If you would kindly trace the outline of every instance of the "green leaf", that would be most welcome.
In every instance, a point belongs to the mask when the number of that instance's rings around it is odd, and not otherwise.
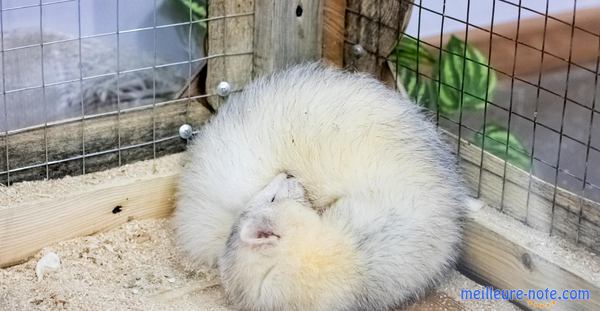
[[[401,82],[408,95],[413,101],[419,105],[431,108],[433,107],[431,83],[429,83],[428,79],[421,77],[417,80],[417,75],[415,71],[404,67],[399,67],[398,72],[397,78]]]
[[[524,170],[529,170],[530,166],[530,158],[524,146],[518,138],[512,134],[511,134],[502,126],[494,124],[489,124],[485,126],[485,145],[483,142],[481,133],[476,133],[474,143],[480,147],[483,145],[484,150],[505,160]],[[506,145],[507,137],[508,139],[508,149]]]
[[[431,84],[416,72],[418,66],[432,66],[435,62],[435,58],[430,54],[428,50],[415,39],[408,36],[403,36],[397,43],[392,56],[392,62],[394,62],[397,74],[396,78],[401,82],[410,98],[414,100],[417,104],[431,108],[433,105],[431,88]]]
[[[202,19],[206,18],[206,7],[197,2],[193,0],[179,0],[179,2],[183,4],[188,11],[188,12],[191,11],[192,15],[193,18],[197,20],[198,19]],[[206,23],[204,22],[199,23],[199,24],[202,28],[206,28]]]
[[[453,35],[446,46],[436,67],[433,71],[434,76],[440,81],[438,104],[439,110],[448,114],[456,111],[460,108],[461,96],[461,90],[463,90],[462,103],[463,108],[472,110],[484,108],[486,96],[490,100],[496,85],[496,77],[493,71],[489,70],[489,82],[488,77],[487,59],[475,48],[466,44]],[[436,82],[435,87],[439,87]]]
[[[422,45],[415,39],[411,37],[404,35],[397,43],[394,49],[393,54],[392,61],[396,63],[401,67],[405,67],[413,69],[417,68],[417,64],[422,65],[432,65],[435,63],[435,59],[426,48]]]

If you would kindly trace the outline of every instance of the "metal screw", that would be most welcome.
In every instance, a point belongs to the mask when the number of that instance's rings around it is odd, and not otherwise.
[[[179,131],[179,136],[184,139],[188,140],[188,139],[192,138],[193,134],[193,129],[191,125],[187,124],[184,124],[180,126]]]
[[[361,44],[356,44],[352,46],[352,53],[356,58],[360,58],[361,57],[365,54],[365,51]]]
[[[221,81],[218,85],[216,89],[217,94],[222,97],[224,97],[228,96],[231,92],[231,85],[226,81]]]

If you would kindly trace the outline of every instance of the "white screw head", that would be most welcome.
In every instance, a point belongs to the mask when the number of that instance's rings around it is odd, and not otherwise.
[[[224,97],[228,96],[231,92],[231,85],[226,81],[221,81],[218,85],[216,89],[217,94],[222,97]]]
[[[359,58],[365,54],[365,51],[361,44],[356,44],[352,46],[352,53],[355,57]]]
[[[179,131],[179,136],[182,138],[187,140],[188,139],[192,138],[193,134],[193,129],[191,125],[187,124],[184,124],[180,126]]]

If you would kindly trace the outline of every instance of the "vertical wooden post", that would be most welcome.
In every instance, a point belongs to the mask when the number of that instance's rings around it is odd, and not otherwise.
[[[254,55],[253,59],[254,69],[254,76],[264,75],[292,64],[319,59],[321,55],[322,26],[322,0],[255,0],[254,39]]]
[[[206,83],[206,94],[215,94],[216,86],[222,81],[228,81],[235,91],[245,86],[252,78],[253,29],[255,16],[253,13],[256,0],[208,0],[208,15],[210,19],[207,23],[208,27],[208,69]],[[221,102],[220,97],[212,96],[206,99],[215,110]]]
[[[345,45],[345,50],[344,61],[345,65],[359,71],[369,72],[378,78],[385,80],[390,71],[387,65],[387,58],[392,51],[395,45],[406,25],[409,19],[412,6],[411,1],[405,0],[347,0],[346,30],[348,42]],[[365,54],[359,57],[355,57],[352,52],[352,45],[359,44],[363,47]]]
[[[338,67],[343,67],[344,63],[344,49],[345,27],[346,0],[324,0],[323,7],[323,28],[322,51],[322,58],[328,62]]]

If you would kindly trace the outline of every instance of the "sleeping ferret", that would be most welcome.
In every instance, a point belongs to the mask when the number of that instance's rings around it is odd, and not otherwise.
[[[227,296],[236,308],[247,310],[382,310],[401,305],[419,296],[439,279],[456,260],[461,233],[461,221],[467,197],[456,172],[453,158],[440,140],[434,126],[427,121],[417,106],[369,76],[330,69],[316,64],[297,66],[258,80],[248,85],[242,92],[232,95],[194,139],[180,185],[174,223],[181,246],[199,263],[219,267]]]

